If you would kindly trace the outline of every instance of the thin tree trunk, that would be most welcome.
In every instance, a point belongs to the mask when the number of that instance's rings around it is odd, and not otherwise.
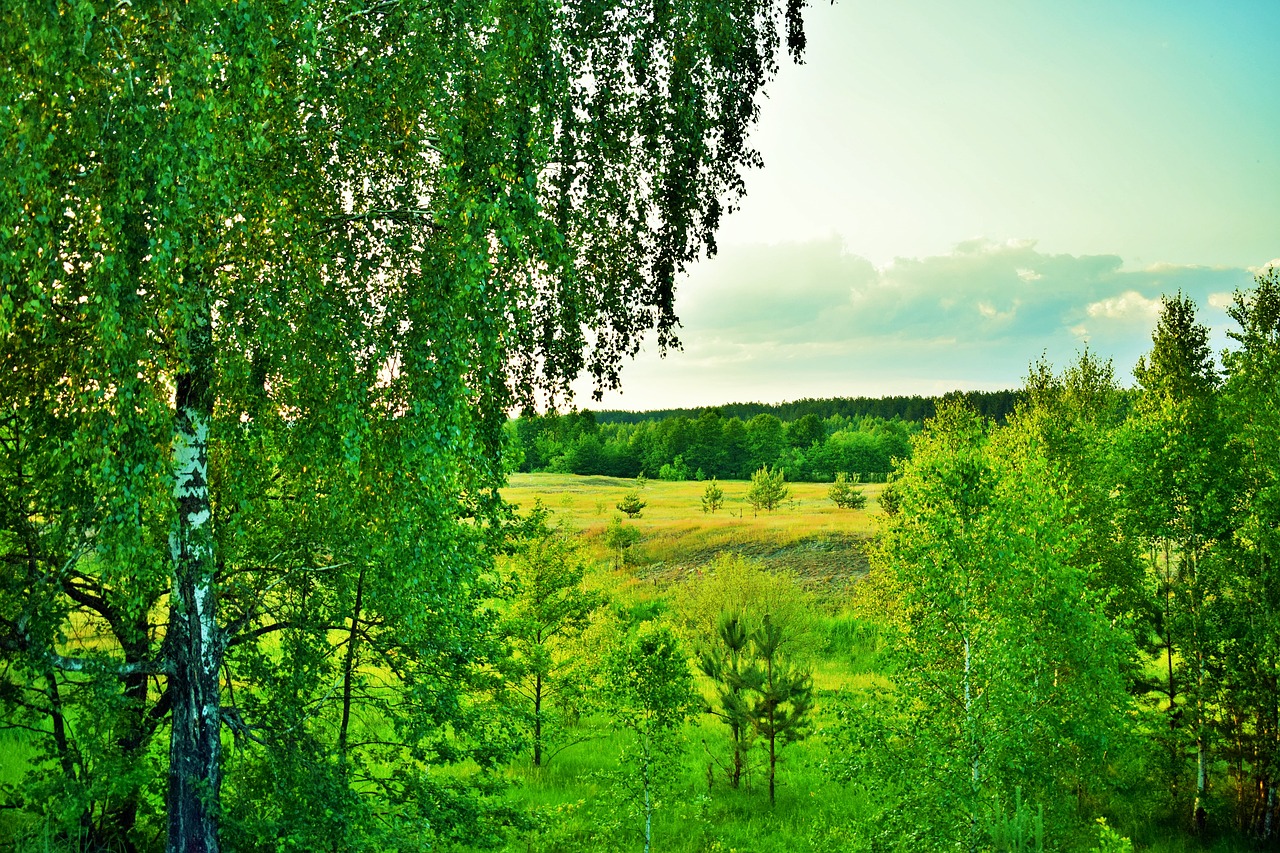
[[[543,684],[541,671],[535,673],[534,712],[534,747],[533,762],[534,766],[541,766],[542,760],[542,694]]]
[[[348,733],[352,699],[353,673],[356,663],[356,650],[359,634],[359,622],[362,611],[363,587],[365,579],[366,567],[362,566],[358,575],[356,593],[343,673],[343,699],[338,744],[340,760],[345,763],[347,755]]]
[[[963,639],[964,661],[963,692],[966,734],[969,742],[972,792],[974,805],[970,817],[970,851],[976,851],[978,847],[977,801],[980,788],[979,750],[972,709],[972,689],[971,685],[972,669],[972,653],[970,639],[966,634]]]
[[[651,756],[647,733],[642,740],[643,748],[642,759],[643,763],[642,770],[642,778],[644,813],[644,853],[650,853],[651,849],[653,807],[650,790],[650,780]]]
[[[769,782],[769,796],[771,805],[775,804],[775,785],[776,763],[775,735],[771,732],[770,737],[770,759]],[[770,726],[772,726],[772,713]]]
[[[1166,658],[1167,662],[1167,693],[1169,701],[1168,712],[1170,716],[1170,728],[1176,728],[1177,722],[1175,710],[1176,686],[1172,653],[1173,648],[1172,607],[1172,591],[1173,585],[1170,550],[1167,541],[1164,546],[1165,568],[1165,593],[1164,624]]]
[[[736,723],[731,725],[731,731],[734,749],[733,760],[733,766],[731,774],[731,787],[735,790],[739,788],[742,776],[744,747],[743,742],[744,733],[742,725]]]
[[[769,735],[769,797],[771,806],[775,805],[776,739],[777,729],[775,721],[776,702],[772,701],[776,698],[773,668],[773,654],[771,651],[766,658],[767,686],[771,699],[768,713]]]
[[[1202,611],[1201,593],[1195,552],[1184,548],[1184,560],[1190,570],[1192,633],[1196,663],[1195,723],[1197,765],[1196,792],[1192,812],[1194,832],[1204,834],[1207,823],[1208,764],[1209,758],[1205,718],[1206,714],[1205,686],[1206,676],[1205,653],[1205,639],[1201,625]]]
[[[170,540],[173,574],[167,638],[172,714],[168,803],[167,853],[216,853],[219,847],[217,826],[221,778],[219,737],[221,716],[219,672],[223,656],[222,636],[217,620],[212,510],[208,478],[208,439],[213,410],[211,316],[207,296],[189,327],[186,341],[190,358],[188,372],[178,375],[173,445],[176,521]]]
[[[66,733],[65,718],[63,714],[60,693],[54,672],[50,669],[45,676],[49,686],[48,694],[50,701],[50,708],[49,712],[60,765],[69,783],[75,782],[77,776],[74,763]]]
[[[1277,768],[1276,764],[1277,756],[1274,747],[1280,737],[1280,704],[1277,700],[1278,679],[1273,674],[1269,681],[1271,703],[1269,725],[1265,734],[1270,735],[1263,741],[1264,749],[1270,748],[1271,754],[1263,765],[1265,777],[1265,808],[1261,823],[1261,836],[1264,842],[1272,842],[1276,836],[1275,817],[1278,809],[1276,783]],[[1275,673],[1275,663],[1273,659],[1271,669]]]

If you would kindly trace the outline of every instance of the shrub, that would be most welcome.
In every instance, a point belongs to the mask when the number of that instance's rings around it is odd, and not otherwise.
[[[786,485],[783,469],[773,470],[766,466],[760,469],[752,475],[750,488],[747,495],[747,499],[757,511],[761,509],[772,511],[790,496],[790,490]]]
[[[627,493],[620,502],[616,504],[616,508],[632,519],[640,517],[642,511],[648,504],[641,500],[637,491],[632,491]]]
[[[858,475],[851,475],[841,472],[836,475],[835,483],[828,490],[828,497],[839,507],[843,509],[860,509],[866,506],[867,499],[858,486]]]

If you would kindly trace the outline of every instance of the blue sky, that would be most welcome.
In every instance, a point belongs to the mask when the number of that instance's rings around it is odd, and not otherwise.
[[[659,359],[653,344],[623,370],[623,389],[590,406],[635,409],[865,394],[938,393],[953,389],[1015,387],[1041,353],[1060,366],[1085,347],[1113,360],[1119,380],[1128,384],[1135,360],[1148,348],[1161,294],[1181,290],[1197,300],[1219,346],[1226,346],[1228,296],[1280,253],[1280,55],[1272,40],[1280,28],[1280,3],[840,2],[806,9],[810,42],[805,66],[784,65],[766,100],[755,138],[766,167],[749,175],[743,208],[725,221],[718,257],[697,263],[676,295],[685,349]]]

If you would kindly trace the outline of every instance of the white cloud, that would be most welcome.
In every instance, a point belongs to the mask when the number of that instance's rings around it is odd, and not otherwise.
[[[1086,308],[1086,312],[1090,317],[1124,321],[1133,320],[1153,320],[1159,316],[1161,305],[1159,299],[1149,299],[1131,289],[1117,296],[1111,297],[1089,304]]]
[[[1207,301],[1211,307],[1224,310],[1231,306],[1234,302],[1234,294],[1227,292],[1216,292],[1208,294]]]
[[[903,259],[878,267],[831,239],[803,243],[725,247],[714,261],[696,266],[676,297],[684,349],[660,361],[649,352],[623,370],[624,396],[608,395],[605,405],[636,409],[837,395],[935,392],[942,382],[952,388],[1004,388],[1020,386],[1029,364],[1043,355],[1056,364],[1068,363],[1086,345],[1100,357],[1113,359],[1119,380],[1128,381],[1130,368],[1150,346],[1150,333],[1161,311],[1161,295],[1182,292],[1202,306],[1201,322],[1226,325],[1221,309],[1223,296],[1253,283],[1248,270],[1164,264],[1141,269],[1126,268],[1120,256],[1047,254],[1032,241],[968,241],[946,254]],[[1225,341],[1221,328],[1214,328],[1215,340]]]

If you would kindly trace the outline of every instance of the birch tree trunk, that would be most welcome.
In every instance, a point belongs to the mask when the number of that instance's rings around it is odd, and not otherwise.
[[[213,408],[211,315],[206,295],[186,334],[190,360],[187,372],[178,376],[173,441],[175,525],[170,537],[173,573],[167,641],[172,712],[168,804],[168,853],[216,853],[218,847],[217,821],[221,775],[220,758],[220,695],[219,672],[223,653],[221,633],[217,621],[211,499],[208,478],[208,440]]]

